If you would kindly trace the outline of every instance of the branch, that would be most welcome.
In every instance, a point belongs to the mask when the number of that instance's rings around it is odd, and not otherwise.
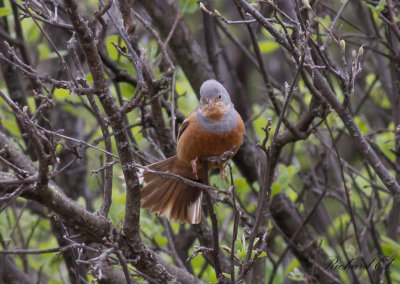
[[[350,112],[347,108],[344,108],[335,94],[331,89],[321,73],[318,69],[307,70],[312,74],[313,82],[316,88],[317,88],[338,114],[349,132],[353,141],[364,157],[375,171],[381,180],[394,196],[400,196],[400,186],[393,178],[386,168],[379,159],[368,143],[364,136],[356,124]],[[292,54],[295,58],[299,58],[300,54],[299,50],[292,48],[286,38],[260,14],[257,10],[244,0],[235,0],[243,9],[254,17],[274,38],[278,43]],[[311,58],[307,57],[306,62],[313,66],[315,65]]]
[[[133,238],[140,240],[139,228],[140,210],[140,192],[137,171],[133,164],[134,159],[132,150],[129,144],[129,139],[122,113],[115,100],[108,88],[103,66],[95,41],[94,35],[87,22],[80,15],[77,4],[74,0],[65,0],[64,3],[72,24],[73,25],[81,48],[84,54],[93,78],[94,87],[98,90],[98,97],[113,130],[117,149],[125,179],[127,191],[126,206],[126,210],[124,226],[125,233]]]

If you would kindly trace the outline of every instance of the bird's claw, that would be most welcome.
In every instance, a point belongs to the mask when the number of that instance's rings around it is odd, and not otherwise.
[[[196,158],[191,161],[191,162],[193,173],[198,181],[197,165],[198,158]]]
[[[223,164],[219,167],[220,171],[220,175],[222,179],[222,180],[227,181],[228,177],[227,176],[226,169],[226,165],[225,163]]]

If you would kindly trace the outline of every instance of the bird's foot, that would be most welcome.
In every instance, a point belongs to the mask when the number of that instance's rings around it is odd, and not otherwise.
[[[227,181],[228,179],[226,171],[226,163],[224,163],[219,167],[220,171],[220,175],[223,181]]]
[[[198,158],[196,156],[196,158],[191,161],[191,162],[193,173],[198,181],[197,165]]]

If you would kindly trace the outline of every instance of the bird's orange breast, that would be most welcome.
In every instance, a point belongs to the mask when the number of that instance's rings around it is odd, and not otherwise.
[[[220,102],[218,102],[212,107],[211,107],[208,105],[203,106],[203,107],[201,110],[202,113],[204,113],[204,116],[212,120],[217,121],[221,120],[223,118],[224,114],[224,110],[225,110],[230,107]]]
[[[244,125],[240,116],[238,116],[237,124],[233,131],[231,131],[220,134],[215,133],[205,130],[196,119],[196,115],[195,113],[190,116],[190,122],[187,129],[183,133],[178,142],[177,149],[179,160],[184,163],[190,165],[190,161],[197,158],[212,156],[220,156],[226,151],[230,150],[234,147],[234,153],[235,155],[243,141]]]

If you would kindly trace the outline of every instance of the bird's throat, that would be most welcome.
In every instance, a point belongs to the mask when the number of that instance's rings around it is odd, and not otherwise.
[[[201,109],[197,114],[197,119],[203,129],[216,134],[223,134],[230,131],[233,131],[237,125],[238,116],[239,116],[237,112],[232,108],[225,111],[221,110],[204,110],[204,113]]]
[[[212,107],[208,105],[203,106],[200,111],[203,116],[214,121],[219,121],[223,118],[225,111],[230,107],[222,103],[217,103]]]

